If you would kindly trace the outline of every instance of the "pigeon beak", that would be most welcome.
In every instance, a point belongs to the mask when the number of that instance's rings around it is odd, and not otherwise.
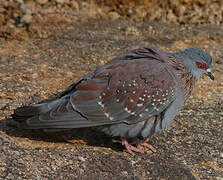
[[[206,76],[207,74],[210,78],[210,79],[214,80],[214,75],[212,74],[210,69],[207,69],[206,73],[207,71]]]

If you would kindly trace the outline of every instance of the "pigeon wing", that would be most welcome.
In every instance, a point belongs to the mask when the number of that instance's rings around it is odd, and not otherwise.
[[[165,66],[165,57],[159,49],[154,47],[137,49],[117,58],[105,65],[95,70],[88,78],[84,78],[72,87],[70,91],[66,91],[65,95],[60,99],[58,104],[49,111],[26,119],[26,127],[47,128],[72,128],[87,127],[124,122],[130,124],[136,123],[147,119],[164,111],[174,99],[174,79]]]

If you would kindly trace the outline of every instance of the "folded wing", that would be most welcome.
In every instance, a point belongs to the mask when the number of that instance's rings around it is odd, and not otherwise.
[[[75,128],[96,126],[108,124],[121,123],[133,124],[147,119],[164,111],[174,99],[175,89],[174,90],[175,83],[173,78],[170,73],[166,70],[165,61],[162,51],[153,47],[135,50],[125,55],[115,59],[109,63],[95,70],[91,75],[75,84],[60,98],[44,104],[40,104],[18,109],[20,110],[15,111],[14,118],[19,121],[22,128],[39,129],[37,128],[52,129],[66,129]]]

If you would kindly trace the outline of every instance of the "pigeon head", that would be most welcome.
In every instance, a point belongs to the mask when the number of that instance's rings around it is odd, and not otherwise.
[[[180,56],[183,56],[182,60],[183,59],[185,64],[191,71],[194,75],[195,77],[200,78],[200,76],[204,74],[208,76],[213,80],[214,80],[214,78],[213,74],[212,74],[210,69],[209,69],[212,63],[212,58],[209,54],[202,50],[197,48],[189,48],[179,52]]]

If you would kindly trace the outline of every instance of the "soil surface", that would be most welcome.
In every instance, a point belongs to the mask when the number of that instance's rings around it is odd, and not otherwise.
[[[223,62],[223,25],[202,24],[204,25],[173,24],[161,22],[133,21],[118,18],[110,19],[79,14],[73,15],[56,13],[45,15],[43,19],[32,24],[30,31],[25,30],[26,33],[12,38],[1,38],[0,51],[0,179],[7,179],[172,179],[223,179]],[[91,129],[80,129],[67,132],[53,133],[46,133],[39,131],[32,131],[22,130],[7,124],[14,109],[21,106],[35,103],[64,90],[71,84],[97,67],[107,62],[116,56],[129,50],[139,47],[150,45],[155,45],[170,51],[192,47],[203,48],[213,56],[213,61],[212,71],[215,76],[215,82],[206,77],[202,77],[184,108],[177,117],[169,130],[153,136],[149,142],[158,150],[155,154],[146,149],[146,153],[133,156],[127,153],[119,143],[113,143],[111,139]]]

